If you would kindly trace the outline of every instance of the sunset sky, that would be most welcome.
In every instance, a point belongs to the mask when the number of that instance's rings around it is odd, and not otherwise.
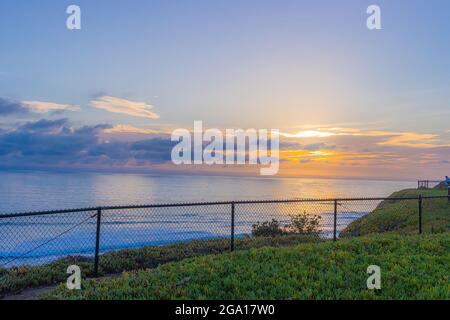
[[[345,1],[255,0],[117,1],[1,0],[0,8],[0,169],[36,169],[105,170],[151,172],[182,172],[224,174],[256,174],[254,168],[226,167],[222,166],[178,168],[170,164],[171,132],[177,128],[192,129],[194,120],[202,120],[205,126],[220,129],[232,128],[279,129],[281,133],[280,175],[398,179],[440,178],[450,173],[450,2],[446,0],[421,1],[417,0],[379,1],[351,0]],[[82,30],[66,29],[66,7],[71,4],[81,6]],[[375,3],[381,7],[382,30],[367,30],[367,7]]]

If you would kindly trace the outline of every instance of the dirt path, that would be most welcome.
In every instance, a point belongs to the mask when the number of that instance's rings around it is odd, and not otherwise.
[[[33,288],[25,290],[18,294],[14,295],[10,295],[6,296],[2,299],[0,300],[38,300],[40,295],[41,295],[50,291],[56,288],[58,286],[46,286],[48,287]]]
[[[10,295],[4,296],[2,299],[0,296],[0,300],[38,300],[40,295],[41,295],[50,291],[58,287],[58,285],[54,285],[50,286],[46,286],[44,287],[32,288],[26,289],[21,292],[17,294]],[[115,273],[117,274],[112,274],[98,278],[95,279],[99,280],[107,278],[114,278],[118,277],[122,275],[122,273]],[[91,278],[89,279],[93,279],[95,278]]]

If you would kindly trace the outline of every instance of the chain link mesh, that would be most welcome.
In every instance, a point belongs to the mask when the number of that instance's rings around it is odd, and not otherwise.
[[[84,211],[82,212],[60,213],[38,215],[34,215],[5,218],[0,219],[0,267],[43,264],[64,256],[71,256],[90,257],[94,255],[96,232],[96,211]]]
[[[211,203],[161,206],[110,208],[101,210],[99,234],[100,272],[104,273],[156,266],[161,263],[196,255],[225,252],[233,248],[239,249],[269,245],[290,245],[305,241],[316,241],[351,236],[357,236],[373,232],[399,231],[415,233],[419,232],[419,199],[390,199],[345,199],[249,202],[234,203],[234,222],[232,218],[233,203]],[[28,265],[44,265],[56,260],[69,257],[93,264],[97,237],[97,209],[79,211],[0,217],[0,269]],[[437,232],[450,229],[448,218],[443,218],[442,212],[450,214],[450,205],[447,197],[435,198],[423,197],[422,202],[422,232]],[[388,213],[395,211],[395,216]],[[363,223],[368,220],[374,223]]]

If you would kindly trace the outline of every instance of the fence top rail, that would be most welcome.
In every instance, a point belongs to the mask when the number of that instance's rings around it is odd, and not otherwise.
[[[140,205],[118,206],[105,206],[81,208],[57,210],[37,211],[24,212],[14,213],[0,214],[0,219],[17,217],[36,216],[82,212],[93,212],[95,216],[98,211],[113,210],[139,209],[152,208],[188,207],[203,206],[242,204],[259,204],[282,203],[322,202],[341,202],[364,201],[397,201],[408,200],[449,198],[444,195],[442,196],[429,196],[407,197],[376,197],[354,198],[299,198],[289,199],[267,200],[250,200],[228,201],[206,202],[196,202],[156,204]]]

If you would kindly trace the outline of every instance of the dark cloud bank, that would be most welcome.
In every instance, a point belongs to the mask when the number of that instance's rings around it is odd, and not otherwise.
[[[49,120],[45,119],[24,124],[12,131],[0,131],[0,168],[21,168],[54,167],[67,168],[81,166],[101,167],[125,165],[131,161],[136,166],[147,164],[166,162],[170,160],[171,151],[175,142],[171,142],[169,138],[153,138],[135,142],[103,141],[98,137],[102,130],[108,128],[108,125],[85,126],[78,128],[74,128],[67,119]]]
[[[15,101],[6,99],[0,97],[0,116],[18,115],[22,115],[30,113],[30,111],[25,105],[20,102]]]

